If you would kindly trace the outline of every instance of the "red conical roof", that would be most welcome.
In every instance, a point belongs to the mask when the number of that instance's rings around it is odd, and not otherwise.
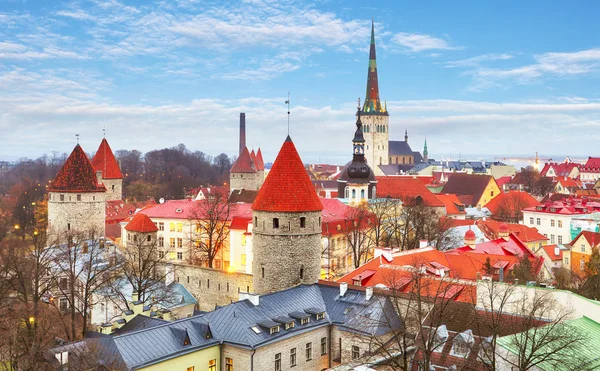
[[[262,158],[262,153],[260,148],[259,148],[256,154],[256,159],[255,166],[257,171],[265,170],[263,156]]]
[[[470,229],[466,231],[464,238],[466,240],[475,240],[476,238],[476,236],[474,232]]]
[[[102,179],[122,179],[123,177],[116,159],[106,139],[104,138],[101,143],[94,157],[91,162],[94,167],[95,171],[102,171]]]
[[[105,191],[105,187],[97,182],[94,168],[89,159],[78,143],[52,182],[49,191],[70,192],[101,192]]]
[[[273,165],[252,206],[253,210],[261,211],[284,212],[296,212],[319,211],[323,209],[321,202],[298,153],[290,137],[288,136],[281,149]]]
[[[232,173],[255,173],[256,170],[252,161],[251,156],[247,148],[248,147],[244,147],[238,158],[232,167],[230,171]]]
[[[157,232],[158,229],[152,220],[145,214],[137,213],[133,218],[125,227],[126,230],[134,232],[145,233]]]

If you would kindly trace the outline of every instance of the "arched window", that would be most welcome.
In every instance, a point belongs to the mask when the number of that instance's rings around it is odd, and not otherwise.
[[[344,198],[348,199],[349,197],[349,188],[347,185],[345,188]]]
[[[352,191],[352,199],[355,199],[356,197],[356,191],[354,188]]]
[[[379,165],[383,164],[382,163],[382,157],[380,157],[379,161]]]
[[[376,199],[376,188],[374,185],[372,189],[372,193],[371,197],[372,199]]]
[[[361,191],[361,199],[364,199],[365,197],[365,192],[363,188]]]

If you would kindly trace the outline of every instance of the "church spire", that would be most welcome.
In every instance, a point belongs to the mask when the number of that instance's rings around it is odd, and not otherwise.
[[[405,137],[405,142],[408,142],[408,136],[406,128],[405,130],[405,135],[404,139]]]
[[[378,81],[376,58],[376,52],[374,30],[374,20],[372,20],[371,39],[367,83],[366,95],[363,107],[363,113],[386,113],[386,110],[382,107],[379,96]]]
[[[428,155],[427,142],[425,138],[424,145],[423,156],[424,162],[427,162],[428,160]]]

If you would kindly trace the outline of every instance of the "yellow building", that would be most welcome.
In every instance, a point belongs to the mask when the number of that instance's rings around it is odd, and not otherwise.
[[[570,251],[563,252],[563,266],[571,270],[578,275],[582,277],[585,276],[585,265],[589,260],[593,249],[597,249],[600,244],[600,233],[588,231],[582,231],[570,243],[571,247]]]
[[[466,205],[471,207],[484,206],[501,193],[501,191],[493,177],[488,175],[480,175],[472,174],[456,173],[450,176],[441,193],[448,194],[456,194],[461,202]]]

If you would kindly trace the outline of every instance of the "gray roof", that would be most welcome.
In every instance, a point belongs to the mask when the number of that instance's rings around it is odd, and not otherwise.
[[[123,326],[113,332],[116,334],[123,334],[127,332],[141,330],[139,329],[144,329],[149,328],[168,323],[168,321],[162,319],[149,317],[141,314],[138,314]]]
[[[391,156],[412,155],[413,155],[413,152],[408,143],[409,142],[403,141],[389,141],[389,155]]]
[[[390,164],[386,165],[378,165],[381,171],[386,175],[397,175],[407,173],[416,165],[413,164]]]
[[[349,289],[343,298],[339,296],[339,287],[325,284],[302,285],[259,297],[259,305],[255,306],[247,299],[236,302],[201,315],[187,318],[128,333],[114,337],[114,344],[124,364],[130,369],[138,368],[223,342],[249,348],[253,348],[288,338],[307,331],[333,323],[349,331],[376,336],[386,334],[392,329],[400,329],[402,325],[389,299],[375,294],[368,302],[364,292]],[[263,325],[279,325],[283,319],[296,322],[294,327],[272,334],[268,331],[262,330],[258,333],[251,328]],[[312,317],[307,324],[302,325],[299,320],[293,320],[294,314]],[[325,313],[325,318],[320,320],[309,313]],[[184,333],[188,333],[190,345],[183,345]]]

